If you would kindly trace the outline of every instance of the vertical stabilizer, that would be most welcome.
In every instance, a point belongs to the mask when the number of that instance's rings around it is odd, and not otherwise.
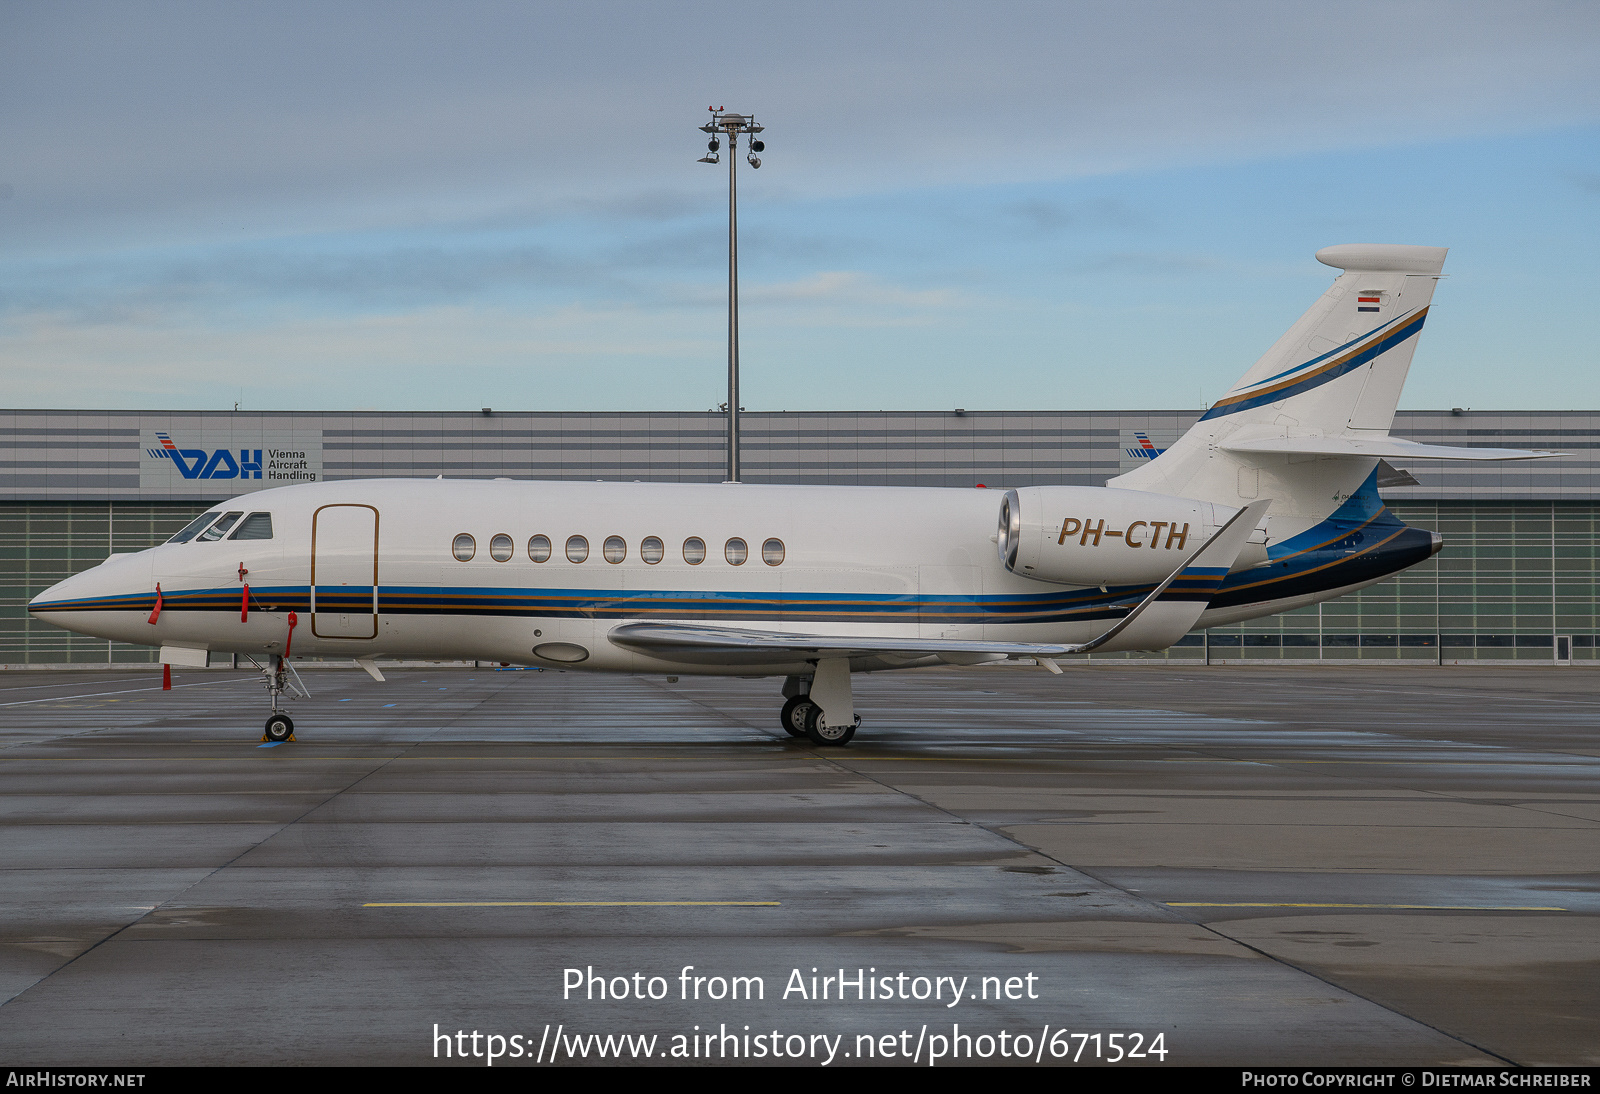
[[[1328,515],[1360,487],[1378,461],[1365,457],[1224,452],[1223,443],[1273,438],[1376,437],[1387,436],[1447,248],[1395,245],[1340,245],[1317,251],[1316,259],[1343,271],[1326,293],[1204,415],[1190,431],[1152,463],[1113,480],[1107,485],[1179,495],[1239,507],[1261,498],[1273,497],[1274,540]]]

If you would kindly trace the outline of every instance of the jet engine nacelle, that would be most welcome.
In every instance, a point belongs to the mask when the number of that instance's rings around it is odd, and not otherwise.
[[[1091,487],[1049,486],[1007,490],[1000,510],[998,542],[1000,556],[1007,569],[1020,576],[1057,583],[1084,586],[1120,585],[1159,582],[1196,551],[1237,509],[1201,501],[1141,491]]]

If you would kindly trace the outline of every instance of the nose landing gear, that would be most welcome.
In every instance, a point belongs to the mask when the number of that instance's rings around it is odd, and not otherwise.
[[[261,740],[265,743],[282,743],[295,741],[293,722],[287,714],[280,710],[280,704],[283,698],[309,697],[309,692],[290,663],[283,656],[272,656],[269,668],[251,660],[263,674],[271,705],[271,713],[266,722]]]
[[[270,716],[265,725],[262,741],[271,743],[290,742],[294,741],[292,720],[285,714],[275,713]]]

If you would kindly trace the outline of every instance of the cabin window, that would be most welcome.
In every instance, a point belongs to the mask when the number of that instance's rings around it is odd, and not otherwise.
[[[697,537],[690,537],[683,542],[683,558],[689,565],[698,565],[703,562],[706,556],[706,546],[704,541]]]
[[[167,543],[185,543],[189,541],[199,532],[210,524],[219,515],[219,511],[212,511],[195,518],[170,539]]]
[[[603,543],[603,556],[608,563],[615,564],[621,563],[626,558],[627,549],[625,540],[618,536],[610,536]]]
[[[743,539],[735,537],[728,540],[725,545],[725,559],[731,565],[737,566],[742,565],[748,560],[748,545]]]
[[[536,563],[543,563],[551,557],[552,551],[551,540],[542,533],[529,538],[527,549],[530,560]]]
[[[242,521],[230,537],[230,540],[269,540],[273,538],[271,513],[260,512],[251,514]]]
[[[199,541],[214,541],[222,538],[226,533],[243,514],[242,512],[231,512],[226,514],[211,527],[199,536]]]
[[[782,564],[785,558],[786,552],[784,543],[780,540],[775,538],[769,538],[762,544],[762,561],[769,566],[777,566]]]
[[[461,533],[454,538],[452,548],[453,555],[456,560],[464,562],[469,561],[475,556],[475,538],[468,533]]]
[[[566,542],[566,556],[571,563],[582,563],[588,558],[589,548],[587,539],[580,535],[573,535]]]
[[[491,557],[498,562],[505,562],[510,560],[514,553],[514,542],[508,534],[497,534],[491,538],[490,551]]]
[[[650,536],[641,541],[640,556],[646,564],[653,565],[660,563],[664,557],[664,542],[658,537]]]

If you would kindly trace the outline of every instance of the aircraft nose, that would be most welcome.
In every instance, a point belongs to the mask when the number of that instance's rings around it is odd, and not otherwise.
[[[87,608],[86,601],[144,592],[149,572],[149,561],[137,556],[114,556],[105,562],[64,579],[29,600],[28,611],[37,617],[42,613],[55,613],[49,621],[60,625],[61,613],[71,608]]]
[[[83,574],[78,574],[67,578],[51,586],[31,599],[28,605],[28,611],[35,616],[42,611],[56,610],[66,602],[83,595]]]

